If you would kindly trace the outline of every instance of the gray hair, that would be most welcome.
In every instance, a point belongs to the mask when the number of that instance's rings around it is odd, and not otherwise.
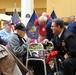
[[[42,15],[43,16],[47,15],[47,13],[45,12],[43,12]]]
[[[48,18],[45,16],[40,16],[38,19],[38,21],[45,21],[46,22]]]

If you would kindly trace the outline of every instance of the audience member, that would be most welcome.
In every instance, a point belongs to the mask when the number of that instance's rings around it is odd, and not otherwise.
[[[8,42],[8,45],[7,45],[10,50],[24,63],[25,65],[26,60],[25,62],[26,57],[27,45],[27,43],[25,39],[24,38],[26,31],[26,29],[23,23],[20,23],[15,26],[16,33],[13,33],[10,38]]]
[[[1,31],[0,29],[0,35],[1,39],[3,39],[7,44],[11,34],[11,22],[9,21],[5,21],[4,23],[4,27]]]
[[[75,34],[76,37],[76,25],[75,16],[72,15],[70,18],[70,23],[68,25],[68,30]]]

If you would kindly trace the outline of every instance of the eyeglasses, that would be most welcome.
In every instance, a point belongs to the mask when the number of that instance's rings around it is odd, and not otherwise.
[[[58,27],[56,26],[50,26],[53,27]]]

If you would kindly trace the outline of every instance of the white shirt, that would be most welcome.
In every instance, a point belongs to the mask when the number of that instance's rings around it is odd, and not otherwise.
[[[60,38],[64,29],[63,29],[58,36]]]

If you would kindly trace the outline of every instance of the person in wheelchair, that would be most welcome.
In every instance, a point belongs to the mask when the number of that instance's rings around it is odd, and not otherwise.
[[[53,37],[52,41],[54,45],[54,50],[57,50],[58,51],[58,55],[56,57],[58,66],[58,70],[62,70],[63,74],[64,75],[75,75],[76,69],[76,64],[75,66],[76,60],[76,39],[75,35],[68,30],[64,27],[64,23],[62,19],[56,18],[57,19],[53,19],[52,22],[51,28],[54,34],[54,39]],[[42,42],[46,44],[48,41],[47,39],[46,39]]]

